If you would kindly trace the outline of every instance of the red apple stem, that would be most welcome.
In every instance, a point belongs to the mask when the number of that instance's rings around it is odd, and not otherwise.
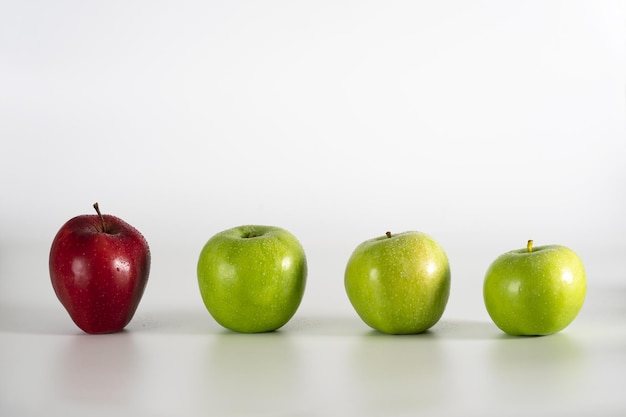
[[[103,217],[99,208],[99,206],[98,202],[94,202],[93,206],[96,211],[101,222],[102,230],[104,232],[106,232],[106,225]]]
[[[392,232],[388,231],[384,234],[388,237],[386,238],[391,238],[391,233]]]
[[[532,252],[533,240],[528,240],[527,245],[528,252]]]

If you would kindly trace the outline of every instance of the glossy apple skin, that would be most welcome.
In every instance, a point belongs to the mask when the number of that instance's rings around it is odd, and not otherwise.
[[[348,261],[344,278],[345,290],[352,305],[362,320],[371,327],[381,332],[389,334],[412,334],[424,332],[437,323],[443,314],[449,297],[451,281],[451,274],[448,258],[442,247],[430,236],[420,232],[411,231],[398,234],[370,239],[357,246]]]
[[[581,259],[574,251],[564,246],[556,245],[534,247],[531,252],[526,248],[508,252],[500,256],[491,264],[486,273],[483,288],[485,306],[492,320],[504,332],[511,335],[539,336],[552,334],[561,331],[573,321],[583,306],[586,293],[586,273]]]
[[[199,289],[206,308],[216,321],[225,328],[242,333],[255,333],[273,331],[285,325],[297,311],[303,297],[307,279],[307,263],[304,249],[294,235],[283,229],[273,226],[248,225],[228,229],[213,236],[202,249],[198,260],[197,271]]]
[[[143,295],[149,276],[151,257],[147,241],[135,228],[117,217],[103,214],[106,231],[102,231],[102,224],[98,215],[83,215],[72,218],[61,227],[54,239],[51,247],[49,259],[49,270],[53,288],[58,298],[77,326],[85,332],[91,334],[113,333],[122,330],[131,320]]]

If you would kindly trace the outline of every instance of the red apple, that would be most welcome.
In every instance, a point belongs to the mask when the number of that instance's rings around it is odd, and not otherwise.
[[[122,330],[131,320],[141,299],[148,280],[151,257],[147,242],[140,232],[124,221],[114,216],[101,214],[97,203],[93,204],[98,215],[82,215],[72,218],[61,227],[53,240],[49,260],[49,268],[52,285],[58,298],[77,326],[87,333],[93,334],[110,333]]]

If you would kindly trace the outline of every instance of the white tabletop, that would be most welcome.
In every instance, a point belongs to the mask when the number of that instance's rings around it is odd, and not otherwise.
[[[341,277],[324,285],[322,275],[312,274],[301,308],[287,325],[277,332],[262,334],[238,334],[220,328],[207,313],[197,292],[191,257],[172,257],[158,263],[136,316],[125,331],[113,335],[84,335],[72,322],[54,296],[44,264],[32,263],[33,255],[45,260],[46,248],[28,251],[3,251],[2,277],[14,277],[4,281],[0,317],[0,414],[4,416],[92,415],[151,416],[240,416],[396,416],[424,414],[437,416],[624,415],[626,403],[623,393],[626,371],[626,311],[623,304],[624,290],[617,262],[596,262],[592,258],[587,300],[578,318],[561,333],[543,337],[507,337],[487,317],[476,284],[481,279],[459,272],[453,275],[453,289],[448,307],[441,321],[425,334],[409,336],[383,335],[366,327],[352,310],[342,289]],[[599,274],[605,278],[603,286],[593,283]],[[327,266],[319,271],[330,273],[335,267]],[[171,273],[187,262],[179,275]],[[465,260],[468,271],[474,266]],[[179,295],[169,290],[177,286]]]

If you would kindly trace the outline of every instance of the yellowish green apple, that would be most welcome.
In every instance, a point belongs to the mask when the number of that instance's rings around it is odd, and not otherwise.
[[[211,237],[201,251],[197,266],[197,274],[200,293],[207,310],[220,325],[231,330],[244,333],[253,333],[273,331],[285,325],[293,316],[301,303],[305,288],[307,273],[307,265],[305,253],[300,243],[293,234],[281,228],[272,226],[248,225],[225,230]]]
[[[586,294],[586,273],[581,259],[574,251],[567,247],[559,245],[552,245],[533,247],[533,241],[529,240],[526,248],[510,251],[500,256],[491,264],[486,273],[483,288],[484,302],[489,315],[496,325],[504,332],[511,335],[549,335],[563,330],[575,319],[582,307]]]
[[[391,235],[389,231],[384,235],[366,241],[357,246],[349,259],[345,270],[344,283],[349,300],[357,313],[366,324],[381,332],[391,334],[411,334],[424,332],[437,323],[445,310],[450,293],[451,275],[448,258],[442,247],[430,236],[421,232],[410,231]]]

